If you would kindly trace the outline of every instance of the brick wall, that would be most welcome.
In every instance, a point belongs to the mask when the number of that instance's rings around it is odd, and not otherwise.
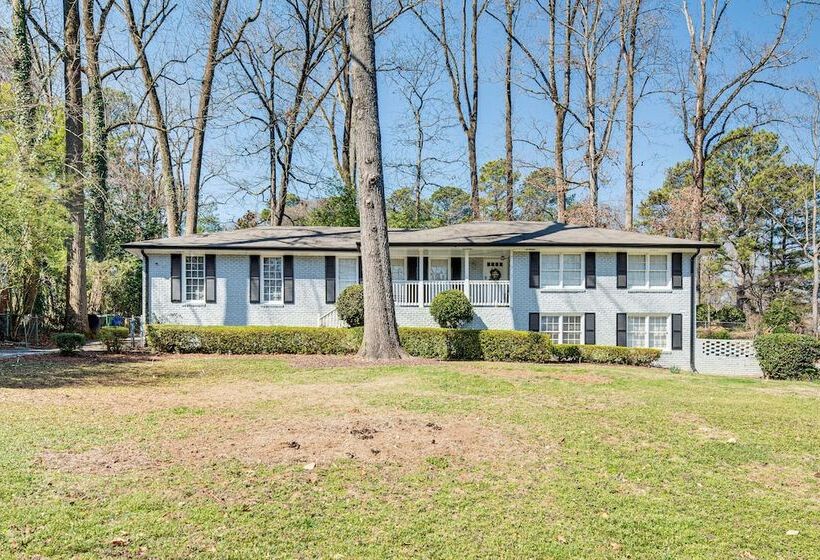
[[[529,288],[529,262],[527,251],[513,252],[510,265],[511,307],[476,307],[474,319],[466,326],[470,328],[482,328],[527,330],[529,313],[596,313],[596,343],[607,345],[616,345],[616,313],[683,313],[683,350],[663,352],[660,365],[689,369],[690,311],[690,257],[685,253],[683,260],[683,289],[646,292],[638,292],[616,288],[616,253],[602,252],[597,253],[597,288],[577,291],[545,291]],[[216,259],[217,277],[217,303],[200,304],[170,303],[170,256],[154,254],[149,256],[150,266],[151,322],[209,325],[295,325],[316,326],[320,316],[334,307],[325,303],[324,256],[298,255],[294,258],[295,303],[276,306],[249,303],[248,260],[247,255],[218,255]],[[400,326],[436,326],[427,307],[397,307],[397,320]],[[480,270],[473,270],[473,277],[480,277]],[[471,268],[480,268],[478,258]]]

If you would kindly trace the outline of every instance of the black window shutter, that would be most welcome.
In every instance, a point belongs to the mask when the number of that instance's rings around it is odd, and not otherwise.
[[[585,252],[585,287],[588,289],[596,289],[596,252]]]
[[[627,254],[623,252],[619,252],[617,255],[617,289],[623,289],[627,288]]]
[[[672,331],[671,346],[672,350],[682,350],[682,314],[672,314]]]
[[[407,256],[407,281],[418,281],[419,278],[418,273],[418,257],[414,256]]]
[[[540,331],[540,313],[529,313],[529,330],[535,332]]]
[[[171,281],[171,302],[177,303],[181,301],[182,277],[182,258],[180,254],[173,254],[170,256],[171,262],[171,273],[170,277]]]
[[[463,280],[462,271],[462,257],[451,257],[451,280],[456,281]]]
[[[325,256],[325,280],[326,304],[334,304],[336,300],[336,256]]]
[[[584,318],[584,344],[596,344],[596,328],[595,313],[585,313]]]
[[[682,274],[682,253],[677,252],[672,254],[672,267],[671,265],[672,273],[672,289],[683,289]]]
[[[429,278],[429,257],[422,257],[422,262],[423,272],[422,279],[426,282]]]
[[[291,304],[295,302],[294,283],[294,259],[293,255],[283,255],[283,303],[287,304]]]
[[[251,255],[249,258],[249,303],[260,303],[260,257],[257,255]]]
[[[530,288],[540,288],[540,253],[536,252],[529,252],[529,284]]]
[[[616,317],[616,346],[627,346],[627,313],[618,313]]]
[[[361,285],[363,282],[363,274],[362,257],[358,256],[357,260],[358,264],[358,280]]]
[[[216,268],[215,255],[205,255],[205,298],[207,303],[216,303],[217,300],[216,295]]]

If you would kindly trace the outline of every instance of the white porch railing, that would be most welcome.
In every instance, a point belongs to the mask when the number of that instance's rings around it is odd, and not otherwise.
[[[473,305],[478,306],[510,306],[510,281],[469,280],[465,281],[447,281],[421,281],[397,282],[393,284],[393,292],[395,304],[399,306],[410,306],[429,305],[435,296],[442,292],[450,290],[457,290],[464,291]],[[420,290],[423,296],[422,302],[418,301]]]
[[[347,327],[348,325],[343,321],[339,317],[335,305],[331,310],[324,314],[319,316],[318,322],[318,326],[323,327]]]

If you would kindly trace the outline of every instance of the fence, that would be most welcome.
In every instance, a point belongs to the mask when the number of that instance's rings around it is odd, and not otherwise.
[[[752,340],[736,340],[702,339],[697,338],[695,342],[695,364],[698,371],[702,373],[724,375],[744,375],[760,377],[762,374]]]

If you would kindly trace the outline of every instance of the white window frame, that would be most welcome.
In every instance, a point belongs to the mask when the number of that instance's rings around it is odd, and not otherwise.
[[[183,302],[188,305],[205,305],[206,301],[206,280],[207,276],[206,267],[206,258],[204,254],[194,253],[190,253],[182,255],[182,278]],[[188,293],[189,278],[188,269],[188,259],[192,258],[202,259],[202,295],[201,299],[188,299]]]
[[[403,283],[412,282],[407,279],[408,274],[407,259],[406,256],[391,256],[390,261],[392,282],[397,283]],[[404,280],[398,280],[394,277],[392,275],[393,261],[401,261],[403,265],[401,265],[404,272]],[[417,281],[412,281],[413,283],[417,283]]]
[[[452,280],[452,270],[451,257],[448,256],[440,257],[427,256],[428,262],[428,278],[425,282],[448,282]],[[446,278],[442,280],[434,280],[430,278],[432,270],[432,260],[443,261],[447,261],[446,270]]]
[[[356,269],[355,281],[353,285],[361,283],[361,280],[359,276],[358,263],[358,256],[351,257],[349,256],[336,256],[336,285],[338,294],[341,294],[344,289],[341,284],[341,277],[340,275],[341,269],[339,261],[344,259],[353,260],[355,261],[355,271]]]
[[[664,352],[668,352],[671,351],[671,341],[672,335],[671,314],[634,313],[636,314],[627,314],[627,345],[629,340],[629,318],[641,318],[644,322],[644,340],[642,346],[635,346],[633,347],[650,348],[655,348]],[[662,318],[666,319],[666,345],[662,348],[649,346],[649,339],[650,335],[649,326],[649,318]]]
[[[551,341],[556,344],[567,344],[584,345],[584,339],[585,330],[584,321],[584,314],[570,313],[565,314],[559,313],[541,313],[539,317],[539,332],[547,332],[544,328],[544,319],[547,317],[558,317],[558,326],[559,330],[558,335],[558,340]],[[580,322],[579,342],[573,342],[569,343],[564,341],[565,339],[564,318],[578,318]]]
[[[555,252],[541,251],[539,259],[539,276],[540,290],[545,292],[556,291],[583,291],[587,288],[585,280],[586,276],[586,261],[584,252]],[[567,255],[576,256],[580,257],[580,283],[575,285],[564,286],[564,260]],[[543,263],[544,257],[548,255],[559,257],[559,285],[544,285]]]
[[[284,306],[284,255],[270,255],[260,255],[260,302],[262,305],[273,306]],[[282,288],[281,291],[281,298],[278,300],[267,300],[266,297],[265,282],[267,278],[265,267],[265,259],[280,259],[280,279]]]
[[[653,252],[633,252],[627,253],[627,290],[633,292],[657,292],[655,291],[666,292],[672,290],[672,262],[671,254],[666,252]],[[664,256],[666,260],[666,284],[661,286],[650,286],[650,261],[652,256]],[[629,258],[637,256],[642,256],[644,260],[644,283],[641,285],[632,285],[629,263]]]

